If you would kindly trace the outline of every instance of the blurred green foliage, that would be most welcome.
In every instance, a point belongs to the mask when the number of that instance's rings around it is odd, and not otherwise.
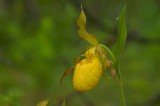
[[[86,49],[89,44],[79,38],[77,30],[76,22],[80,12],[80,6],[81,2],[77,0],[2,0],[0,2],[0,83],[0,105],[5,106],[33,106],[43,99],[50,98],[50,106],[57,104],[66,97],[66,106],[81,106],[91,104],[97,106],[120,106],[119,93],[117,86],[114,81],[108,78],[111,75],[104,76],[101,80],[100,84],[93,90],[88,92],[84,95],[78,94],[73,94],[72,81],[72,74],[65,78],[62,88],[59,85],[60,78],[65,69],[73,65],[74,59],[82,53]],[[124,91],[126,99],[126,104],[129,106],[159,106],[160,92],[160,70],[160,34],[160,13],[159,15],[160,7],[160,0],[131,0],[127,2],[127,19],[128,35],[127,42],[122,55],[121,68],[124,85]],[[116,19],[122,8],[122,1],[114,0],[87,0],[82,2],[88,20],[87,29],[96,36],[99,42],[106,44],[113,50],[115,46],[114,44],[117,33],[116,28],[117,24]]]

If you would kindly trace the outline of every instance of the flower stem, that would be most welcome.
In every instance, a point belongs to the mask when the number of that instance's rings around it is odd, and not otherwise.
[[[123,90],[123,84],[121,83],[119,87],[120,91],[120,94],[122,106],[126,106],[125,101]]]
[[[117,63],[115,68],[116,68],[119,80],[120,81],[119,86],[120,94],[121,102],[122,106],[126,106],[125,101],[123,89],[123,85],[121,73],[120,68],[120,60],[118,59],[119,60],[115,63]]]
[[[117,60],[116,62],[115,58],[113,54],[108,47],[102,44],[99,44],[99,46],[106,50],[108,54],[111,58],[113,61],[114,64],[115,62],[115,67],[117,71],[115,72],[117,72],[119,83],[120,81],[119,86],[120,94],[122,106],[126,106],[125,101],[123,90],[123,86],[121,73],[120,68],[120,57],[121,56],[117,55],[116,54]]]

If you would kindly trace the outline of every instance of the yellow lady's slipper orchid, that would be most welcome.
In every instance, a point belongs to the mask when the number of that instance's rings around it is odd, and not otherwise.
[[[90,90],[96,86],[100,79],[103,72],[103,70],[105,70],[108,65],[106,64],[108,60],[107,61],[106,55],[106,51],[109,51],[109,52],[107,53],[112,54],[109,50],[108,48],[106,49],[102,44],[98,44],[98,41],[97,41],[95,36],[91,34],[86,31],[86,17],[84,12],[83,11],[82,6],[81,8],[81,12],[77,22],[79,36],[91,44],[93,47],[88,50],[86,50],[84,54],[78,58],[76,60],[75,65],[70,68],[66,70],[61,78],[61,82],[62,82],[64,77],[70,73],[70,72],[74,70],[73,79],[73,86],[76,91],[83,92]],[[85,58],[83,59],[80,58],[83,56],[85,56]],[[112,55],[110,56],[114,57]],[[110,65],[109,68],[111,67]]]

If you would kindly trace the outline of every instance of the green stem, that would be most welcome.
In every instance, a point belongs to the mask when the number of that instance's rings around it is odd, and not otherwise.
[[[120,60],[118,59],[117,63],[116,61],[117,65],[116,63],[116,68],[119,80],[120,81],[119,86],[120,94],[122,106],[126,106],[125,101],[123,89],[123,85],[121,73],[120,68]]]
[[[114,55],[113,54],[108,47],[102,44],[99,44],[99,46],[106,50],[108,55],[109,55],[109,56],[113,61],[114,64],[115,62],[115,66],[119,81],[120,82],[119,85],[120,94],[122,106],[126,106],[125,101],[123,90],[123,86],[121,73],[120,68],[120,59],[119,55],[116,55],[117,62],[115,59]]]

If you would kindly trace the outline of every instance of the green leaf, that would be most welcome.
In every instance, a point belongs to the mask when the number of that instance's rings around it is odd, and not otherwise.
[[[123,9],[118,18],[118,36],[117,40],[116,49],[115,55],[116,61],[114,65],[116,65],[113,67],[115,67],[118,77],[118,78],[120,82],[119,84],[120,94],[122,105],[122,106],[126,106],[125,101],[123,90],[122,78],[120,68],[120,57],[126,41],[127,35],[126,20],[125,16],[126,8],[126,4]]]
[[[126,41],[127,35],[126,20],[125,16],[126,17],[125,15],[126,11],[126,4],[123,9],[118,18],[118,35],[116,47],[116,51],[115,55],[116,53],[115,57],[116,55],[116,60],[119,60],[120,59],[120,55],[124,47]]]

